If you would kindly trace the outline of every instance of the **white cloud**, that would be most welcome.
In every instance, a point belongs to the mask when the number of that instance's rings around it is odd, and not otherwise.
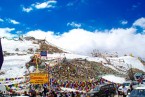
[[[133,23],[133,26],[139,26],[145,29],[145,18],[143,17],[141,18],[140,18]]]
[[[121,21],[122,26],[123,25],[125,25],[129,22],[125,20]]]
[[[23,7],[22,10],[25,12],[29,12],[35,9],[41,9],[50,8],[54,8],[56,5],[57,1],[53,0],[48,0],[48,1],[40,3],[36,2],[38,3],[31,4],[31,6],[27,8]]]
[[[5,22],[15,24],[19,24],[21,23],[13,19],[8,18],[6,19],[5,20],[0,18],[0,22],[2,22],[7,21]]]
[[[143,34],[136,34],[136,29],[131,27],[131,28],[124,29],[122,28],[114,29],[103,31],[98,31],[92,32],[82,29],[73,29],[68,32],[66,32],[61,35],[56,36],[54,33],[50,31],[46,32],[40,30],[32,31],[29,32],[25,35],[29,36],[33,36],[40,39],[45,39],[45,37],[50,42],[60,47],[73,52],[84,54],[89,54],[95,49],[102,51],[116,52],[116,51],[120,54],[124,55],[125,54],[129,54],[131,53],[135,55],[136,56],[140,56],[145,58],[145,51],[144,47],[145,43],[145,35]]]
[[[42,2],[44,3],[41,3],[34,6],[38,9],[42,9],[47,7],[48,6],[47,2]]]
[[[28,36],[32,36],[38,39],[45,39],[45,37],[49,37],[50,39],[54,39],[52,37],[56,36],[53,34],[55,33],[50,31],[46,32],[45,32],[41,30],[34,30],[36,31],[31,31],[26,34]]]
[[[23,7],[22,9],[23,11],[28,13],[29,12],[33,10],[30,6],[30,8],[27,8]]]
[[[5,21],[1,18],[0,17],[0,22],[4,22]]]
[[[45,31],[40,30],[30,31],[25,34],[28,36],[33,36],[38,39],[45,39],[45,38],[50,42],[60,47],[73,52],[78,53],[85,54],[89,54],[95,49],[102,51],[116,52],[116,51],[120,54],[125,55],[123,54],[128,54],[133,53],[133,55],[138,56],[145,58],[145,51],[144,47],[145,43],[145,34],[143,34],[137,33],[137,28],[133,27],[132,27],[124,29],[124,28],[113,29],[109,30],[101,31],[95,30],[97,31],[92,32],[82,29],[73,29],[60,35],[55,35],[54,32],[50,31],[45,32]],[[16,30],[13,28],[0,28],[0,37],[6,36],[8,37],[12,37],[16,35],[9,33],[13,30]],[[139,24],[143,25],[143,23],[138,22],[140,19],[137,19],[133,24],[134,26],[138,26]],[[141,22],[144,21],[144,18],[142,18],[141,17]],[[142,31],[145,32],[145,30]]]
[[[72,23],[67,23],[67,26],[70,26],[80,28],[81,26],[81,24],[80,23],[70,22]]]
[[[52,8],[56,6],[53,5],[57,3],[56,1],[46,1],[48,2],[38,3],[32,5],[37,9]]]
[[[10,23],[15,24],[21,24],[17,21],[12,19],[8,19]]]
[[[16,29],[12,28],[0,28],[0,37],[10,37],[10,38],[15,36],[16,35],[9,33],[12,31]]]

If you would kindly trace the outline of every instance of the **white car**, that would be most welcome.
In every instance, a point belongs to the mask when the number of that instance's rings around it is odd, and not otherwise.
[[[123,94],[123,87],[124,85],[127,89],[127,93],[131,91],[130,86],[131,88],[131,84],[134,90],[137,86],[138,88],[138,84],[139,85],[137,81],[127,81],[123,83],[123,86],[120,86],[118,89],[118,93],[119,95]]]

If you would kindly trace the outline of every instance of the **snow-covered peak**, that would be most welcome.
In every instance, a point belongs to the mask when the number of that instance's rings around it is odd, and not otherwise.
[[[33,48],[31,49],[35,50],[40,47],[39,46],[38,44],[33,44],[33,42],[31,41],[25,41],[27,40],[21,41],[17,41],[11,40],[3,39],[1,40],[2,44],[3,50],[4,51],[11,53],[15,53],[17,49],[17,52],[23,52],[23,53],[27,51],[27,50]]]
[[[118,66],[122,67],[121,66],[125,69],[127,70],[131,68],[135,68],[141,70],[145,72],[145,67],[138,58],[130,56],[122,56],[124,57],[112,58],[108,58],[109,62],[110,60],[111,65],[116,66],[120,67]]]

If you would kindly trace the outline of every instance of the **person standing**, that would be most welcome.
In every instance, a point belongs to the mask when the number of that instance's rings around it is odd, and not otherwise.
[[[24,91],[24,96],[29,96],[27,93],[27,91]]]
[[[130,93],[133,89],[133,84],[131,84],[130,87]]]
[[[57,95],[53,90],[52,93],[53,97],[57,97]]]
[[[71,96],[74,97],[75,97],[75,96],[74,92],[71,92]]]
[[[43,87],[43,93],[45,97],[46,95],[46,94],[48,91],[49,90],[45,87]]]
[[[123,85],[123,97],[126,97],[127,95],[127,91],[128,91],[126,87]]]

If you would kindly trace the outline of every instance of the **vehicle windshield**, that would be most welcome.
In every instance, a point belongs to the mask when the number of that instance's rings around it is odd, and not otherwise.
[[[133,90],[130,95],[130,97],[145,97],[145,89],[137,89],[139,90],[135,89],[137,90]]]
[[[123,83],[124,86],[129,86],[131,84],[129,83]]]
[[[138,79],[142,76],[136,76],[136,79]]]
[[[99,91],[100,87],[97,87],[92,90],[94,91]]]

